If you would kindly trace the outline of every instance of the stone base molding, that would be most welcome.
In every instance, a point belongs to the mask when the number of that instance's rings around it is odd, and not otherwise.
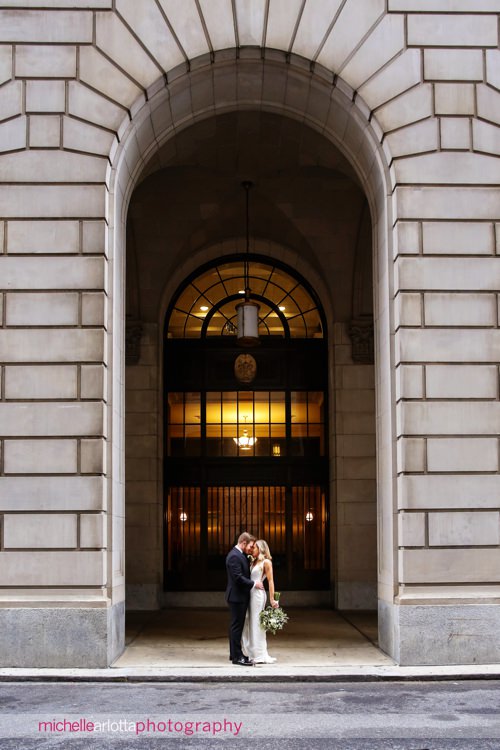
[[[80,608],[58,607],[24,607],[0,608],[0,663],[6,668],[106,668],[123,652],[124,645],[125,603],[122,601],[113,606],[102,608],[84,607]]]
[[[444,605],[391,605],[383,601],[379,601],[379,645],[385,652],[390,653],[400,666],[429,666],[465,664],[491,664],[500,663],[500,604],[456,604],[452,603]]]

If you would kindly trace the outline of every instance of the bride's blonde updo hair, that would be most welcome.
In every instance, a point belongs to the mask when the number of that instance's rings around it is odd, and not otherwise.
[[[272,561],[272,558],[268,544],[265,540],[260,539],[255,542],[255,544],[259,550],[259,554],[258,559],[260,561],[268,560]]]

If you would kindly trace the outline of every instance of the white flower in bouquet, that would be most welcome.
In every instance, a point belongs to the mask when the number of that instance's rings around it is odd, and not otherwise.
[[[289,617],[281,607],[274,608],[268,605],[264,610],[261,611],[259,616],[260,628],[267,632],[271,632],[274,636],[278,630],[281,630],[289,619]],[[279,602],[280,596],[280,592],[276,592],[274,596],[275,601]]]

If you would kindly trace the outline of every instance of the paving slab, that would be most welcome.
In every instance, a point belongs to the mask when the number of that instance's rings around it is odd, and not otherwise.
[[[229,616],[227,610],[215,609],[184,609],[178,608],[149,613],[134,613],[128,621],[125,653],[114,663],[113,668],[215,668],[228,665],[228,635]],[[376,613],[354,613],[349,618],[333,610],[310,608],[291,608],[286,610],[290,618],[284,629],[274,636],[268,635],[268,652],[277,659],[276,666],[280,668],[323,668],[345,666],[374,666],[393,665],[393,661],[376,646]]]

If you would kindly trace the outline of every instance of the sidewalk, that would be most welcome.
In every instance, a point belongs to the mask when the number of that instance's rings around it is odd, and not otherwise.
[[[242,682],[250,679],[264,682],[418,680],[500,679],[500,665],[467,665],[420,667],[400,667],[377,647],[377,631],[376,614],[354,612],[341,614],[332,610],[310,609],[289,609],[290,621],[284,631],[275,636],[268,635],[269,653],[277,658],[276,664],[243,668],[229,664],[227,649],[227,610],[205,610],[172,609],[156,612],[130,613],[127,617],[126,650],[109,669],[32,669],[10,668],[0,669],[0,681],[25,681],[184,682]]]

